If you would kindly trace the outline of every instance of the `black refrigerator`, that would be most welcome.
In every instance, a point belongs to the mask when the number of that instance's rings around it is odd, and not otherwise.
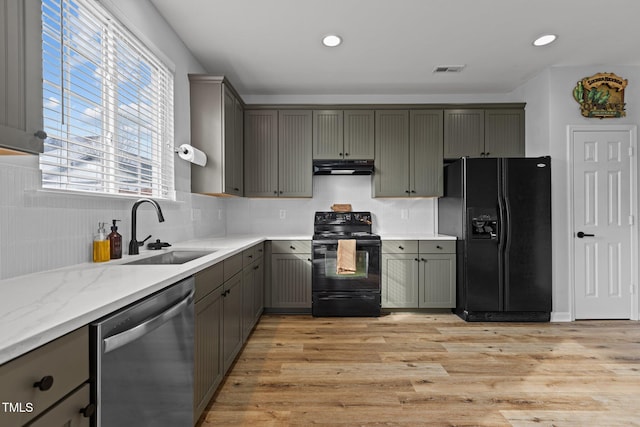
[[[463,158],[444,166],[444,196],[438,200],[438,228],[440,233],[457,236],[457,291],[455,312],[466,321],[549,321],[552,304],[551,193],[551,170],[550,157],[534,158]]]

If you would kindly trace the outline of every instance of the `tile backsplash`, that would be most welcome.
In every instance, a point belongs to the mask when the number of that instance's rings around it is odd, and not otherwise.
[[[328,211],[334,203],[350,203],[354,210],[371,211],[374,218],[373,232],[389,234],[405,234],[412,233],[435,234],[437,229],[437,198],[417,198],[413,199],[399,198],[372,198],[372,176],[320,176],[313,177],[314,194],[312,199],[256,199],[244,198],[230,199],[227,206],[228,221],[227,226],[227,233],[290,234],[298,234],[311,235],[313,228],[313,215],[315,211]]]
[[[427,198],[405,199],[375,199],[371,197],[372,176],[314,176],[314,195],[312,199],[276,199],[219,198],[178,191],[176,202],[159,201],[165,217],[165,223],[158,223],[156,213],[149,204],[142,204],[138,210],[137,235],[139,242],[151,233],[151,240],[160,239],[171,243],[200,237],[233,234],[279,235],[285,234],[312,235],[314,211],[329,210],[333,203],[351,203],[354,210],[372,211],[374,218],[374,232],[387,234],[436,233],[437,200]],[[136,199],[80,195],[40,190],[40,175],[37,156],[0,156],[0,279],[91,261],[92,241],[98,222],[107,222],[107,233],[112,219],[120,219],[118,232],[123,235],[123,251],[126,255],[131,234],[131,208]],[[190,172],[187,168],[180,171],[177,180],[186,188]]]
[[[131,208],[136,199],[68,194],[40,190],[40,175],[37,156],[0,156],[0,279],[91,261],[92,257],[92,241],[98,222],[107,222],[107,233],[112,219],[120,219],[118,232],[123,235],[123,253],[127,253],[131,232]],[[225,199],[192,194],[178,191],[176,202],[159,201],[166,221],[159,224],[153,207],[145,203],[138,208],[137,227],[137,237],[139,242],[151,233],[151,241],[158,239],[171,243],[196,237],[224,235],[226,226]]]

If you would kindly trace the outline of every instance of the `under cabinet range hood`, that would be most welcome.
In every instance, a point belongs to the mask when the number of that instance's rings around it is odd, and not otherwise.
[[[371,175],[374,170],[374,160],[313,160],[313,169],[314,175]]]

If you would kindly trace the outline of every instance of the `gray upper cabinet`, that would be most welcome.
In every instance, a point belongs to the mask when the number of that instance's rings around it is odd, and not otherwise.
[[[494,110],[485,110],[485,155],[488,157],[525,157],[525,115],[523,109],[496,109]]]
[[[215,195],[230,195],[243,196],[243,106],[241,100],[229,82],[224,77],[201,75],[189,75],[190,85],[191,129],[191,145],[207,154],[208,158],[207,166],[203,167],[192,165],[191,170],[192,184],[192,192]]]
[[[410,154],[409,147],[409,110],[376,110],[375,115],[375,150],[374,197],[409,196],[409,177],[407,169]]]
[[[376,110],[375,145],[376,149],[374,185],[374,197],[433,197],[442,195],[443,182],[442,162],[443,114],[442,110]]]
[[[246,110],[244,124],[244,145],[245,197],[276,197],[278,192],[278,110]]]
[[[42,59],[41,50],[42,30],[40,2],[19,0],[0,0],[0,69],[0,141],[0,152],[5,148],[30,153],[41,153],[43,149],[43,139],[35,135],[43,136],[42,99]]]
[[[245,137],[245,197],[312,197],[312,110],[246,110],[245,115],[244,133]]]
[[[278,196],[283,197],[312,197],[312,110],[285,110],[279,112],[278,162],[278,177],[279,185]]]
[[[465,156],[472,157],[520,157],[525,155],[524,108],[507,108],[503,109],[493,108],[466,109],[444,110],[444,158],[453,159]]]
[[[344,120],[343,111],[339,110],[315,110],[313,113],[313,159],[344,159]]]
[[[442,196],[443,192],[443,110],[410,110],[410,148],[409,167],[411,196],[427,197]]]
[[[466,156],[473,157],[481,157],[484,153],[484,110],[480,109],[456,109],[456,110],[444,110],[444,157],[453,159]]]
[[[313,159],[342,160],[342,159],[363,160],[373,159],[375,155],[374,144],[374,110],[314,110],[313,115]]]

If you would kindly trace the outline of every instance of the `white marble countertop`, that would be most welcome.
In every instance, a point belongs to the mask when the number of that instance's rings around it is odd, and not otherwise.
[[[85,263],[8,279],[0,280],[0,365],[8,361],[145,297],[176,282],[265,240],[312,240],[312,235],[240,236],[242,235],[205,238],[177,243],[164,251],[183,249],[212,250],[211,254],[180,265],[125,265],[130,261],[160,253],[156,251],[143,250],[138,256],[124,255],[122,259],[99,263]],[[412,235],[382,235],[383,240],[411,240],[456,239],[450,236]]]

